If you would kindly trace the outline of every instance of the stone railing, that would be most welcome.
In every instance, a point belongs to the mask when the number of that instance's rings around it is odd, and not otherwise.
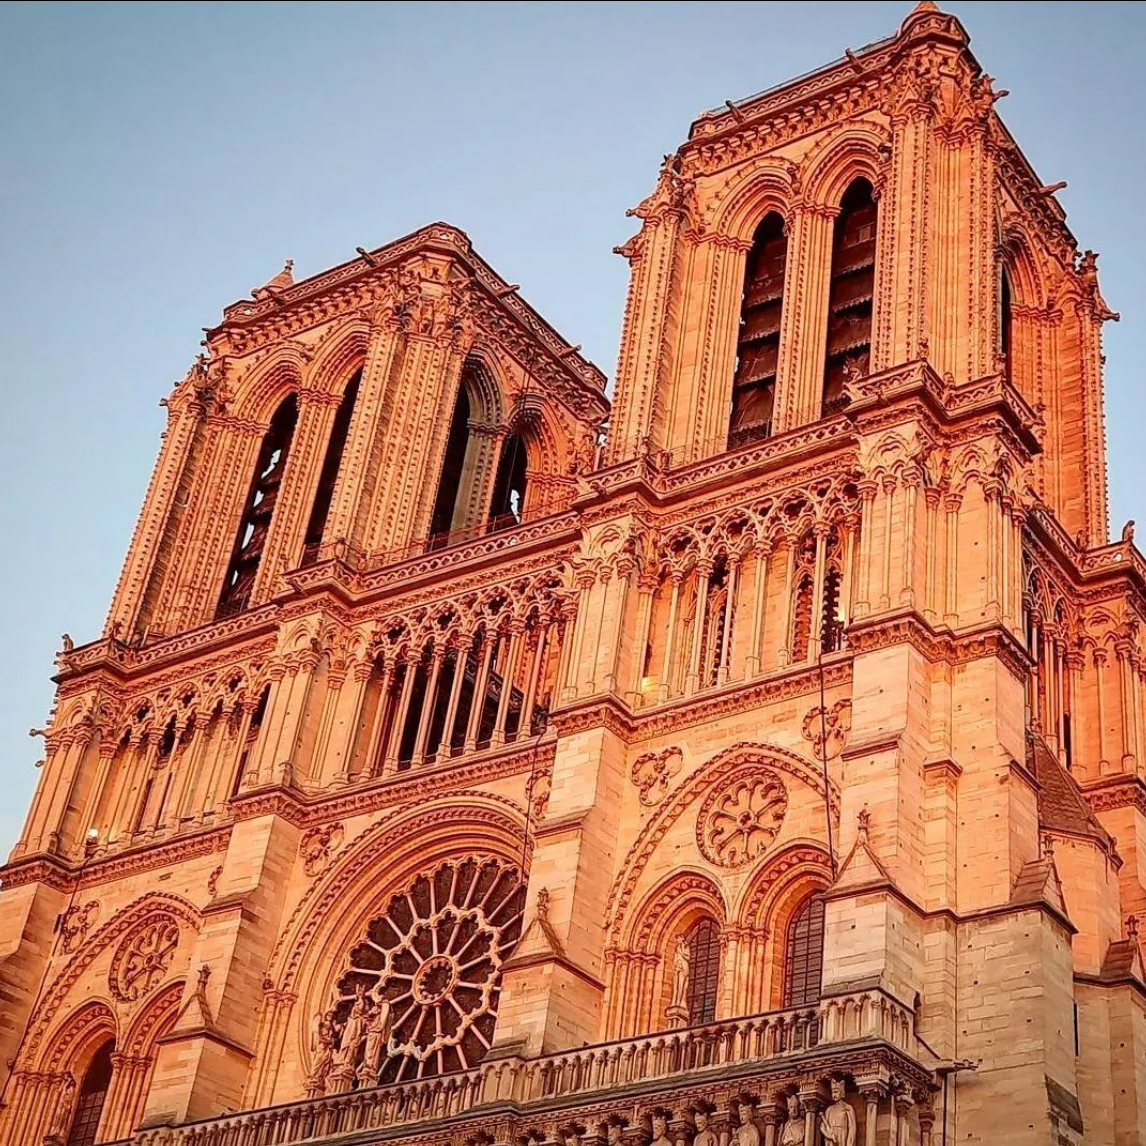
[[[878,990],[826,999],[816,1006],[775,1012],[591,1046],[532,1059],[498,1058],[468,1071],[319,1098],[172,1127],[156,1127],[138,1132],[134,1146],[275,1146],[361,1131],[386,1129],[467,1114],[489,1104],[521,1108],[531,1104],[688,1074],[694,1080],[701,1071],[803,1055],[824,1046],[865,1040],[883,1042],[911,1057],[914,1053],[913,1021],[909,1009]]]

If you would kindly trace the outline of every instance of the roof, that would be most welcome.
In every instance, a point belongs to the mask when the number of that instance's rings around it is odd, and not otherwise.
[[[1097,819],[1076,780],[1062,765],[1040,735],[1032,734],[1028,740],[1027,764],[1034,774],[1040,786],[1038,797],[1039,824],[1042,829],[1091,838],[1107,851],[1114,851],[1114,840]]]

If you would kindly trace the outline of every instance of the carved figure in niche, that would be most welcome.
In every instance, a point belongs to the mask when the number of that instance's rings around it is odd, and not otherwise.
[[[857,1131],[855,1112],[845,1098],[846,1089],[843,1079],[833,1078],[830,1083],[832,1103],[820,1116],[820,1130],[826,1146],[855,1146]]]
[[[738,1122],[736,1133],[737,1146],[760,1146],[761,1137],[753,1118],[754,1112],[753,1106],[748,1101],[740,1101],[737,1108]]]
[[[710,1112],[703,1107],[698,1106],[693,1109],[694,1122],[696,1131],[693,1141],[692,1146],[718,1146],[718,1140],[717,1136],[710,1127]]]
[[[306,1080],[307,1094],[311,1097],[317,1097],[325,1093],[327,1078],[333,1066],[335,1050],[335,1014],[333,1010],[328,1010],[315,1017],[311,1042],[312,1069]]]
[[[675,1007],[686,1008],[691,968],[691,951],[686,936],[680,936],[677,940],[674,952],[674,973],[671,1006]]]
[[[73,1076],[69,1072],[63,1076],[52,1111],[46,1138],[50,1140],[54,1139],[63,1142],[70,1132],[74,1109],[77,1085]]]
[[[666,1112],[658,1110],[653,1112],[651,1118],[652,1138],[649,1146],[674,1146],[668,1135],[668,1118]]]
[[[334,1057],[334,1065],[341,1070],[352,1068],[355,1057],[366,1036],[367,1010],[368,1006],[365,994],[365,988],[360,984],[357,990],[356,997],[343,1029],[340,1046]]]
[[[777,1146],[804,1146],[805,1138],[804,1118],[801,1112],[799,1099],[796,1094],[789,1094],[786,1100],[786,1119],[781,1131]]]
[[[366,1019],[363,1061],[358,1072],[358,1079],[360,1086],[374,1086],[378,1084],[378,1076],[381,1069],[391,1022],[391,1009],[389,1001],[384,998],[377,998]]]

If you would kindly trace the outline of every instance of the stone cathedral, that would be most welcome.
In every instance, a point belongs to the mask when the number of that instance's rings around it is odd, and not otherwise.
[[[449,225],[440,222],[299,282],[288,266],[208,330],[203,354],[169,396],[160,454],[101,638],[61,650],[36,794],[21,837],[0,875],[0,1145],[282,1146],[297,1143],[422,1146],[1129,1146],[1146,1140],[1146,988],[1139,920],[1146,909],[1146,566],[1128,526],[1108,539],[1100,333],[1113,314],[1050,186],[1034,173],[997,113],[999,97],[956,18],[923,1],[893,35],[787,84],[701,115],[663,167],[621,248],[632,274],[610,407],[605,378]]]

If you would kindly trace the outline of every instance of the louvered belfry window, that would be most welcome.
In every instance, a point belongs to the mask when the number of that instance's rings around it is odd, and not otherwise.
[[[298,417],[297,397],[292,395],[279,406],[263,439],[224,585],[216,612],[217,618],[233,615],[247,609],[267,541]]]
[[[834,228],[822,413],[826,417],[846,405],[845,382],[869,374],[871,343],[875,266],[877,209],[871,184],[866,179],[856,179],[844,194]]]
[[[747,259],[727,447],[734,448],[769,437],[772,430],[783,300],[787,243],[783,221],[777,213],[769,213],[758,227]]]

